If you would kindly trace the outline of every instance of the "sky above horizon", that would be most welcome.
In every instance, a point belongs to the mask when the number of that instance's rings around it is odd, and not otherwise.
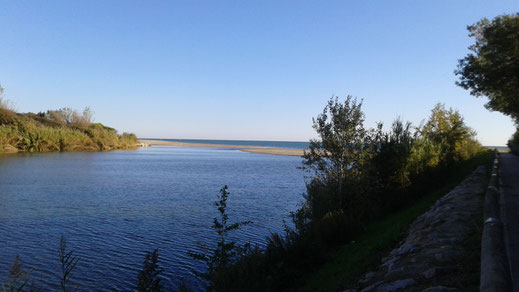
[[[132,132],[143,138],[219,139],[305,141],[315,137],[311,119],[319,114],[331,96],[345,97],[351,95],[362,99],[367,126],[372,127],[380,121],[388,125],[398,116],[417,125],[428,117],[435,104],[441,103],[459,110],[468,125],[475,129],[483,145],[504,145],[515,129],[510,117],[484,109],[486,98],[476,98],[455,84],[457,60],[465,57],[472,42],[465,27],[484,17],[491,18],[501,14],[519,12],[519,1],[254,1],[0,1],[0,85],[5,88],[5,96],[22,112],[36,112],[65,107],[80,109],[89,106],[94,112],[94,119],[124,132]]]

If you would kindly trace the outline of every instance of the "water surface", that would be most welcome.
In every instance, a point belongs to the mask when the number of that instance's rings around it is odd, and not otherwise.
[[[96,153],[56,153],[22,154],[0,156],[0,268],[0,276],[3,280],[15,256],[19,255],[25,267],[35,269],[31,275],[37,287],[46,290],[55,290],[59,286],[57,251],[60,236],[65,234],[69,246],[81,258],[72,280],[85,291],[108,290],[128,291],[135,288],[137,275],[145,252],[158,247],[160,264],[165,270],[163,282],[167,287],[174,288],[182,277],[193,287],[200,289],[202,284],[192,276],[192,270],[202,271],[204,266],[186,256],[187,251],[200,251],[195,243],[201,242],[212,246],[217,239],[216,234],[210,227],[217,212],[213,204],[220,188],[227,184],[231,193],[228,204],[230,220],[253,220],[253,224],[244,228],[234,235],[236,239],[264,246],[266,236],[273,232],[280,232],[290,211],[295,211],[305,189],[303,175],[299,168],[302,158],[249,153],[238,150],[160,146],[137,150]]]

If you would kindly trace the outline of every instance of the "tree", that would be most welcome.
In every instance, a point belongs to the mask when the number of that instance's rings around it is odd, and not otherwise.
[[[412,148],[411,162],[413,173],[422,173],[428,168],[437,168],[444,169],[469,158],[479,151],[480,146],[476,139],[476,132],[466,125],[463,118],[459,112],[451,108],[447,109],[443,104],[437,104],[432,110],[429,119],[424,126],[418,129],[418,138]]]
[[[162,269],[158,266],[158,249],[156,249],[152,252],[147,252],[144,260],[142,269],[139,273],[138,278],[138,283],[137,288],[139,292],[157,292],[161,291],[162,287],[159,276],[162,273]]]
[[[313,119],[313,127],[316,131],[319,138],[310,140],[309,151],[304,152],[304,169],[311,173],[312,179],[308,185],[307,199],[308,211],[311,212],[310,217],[319,218],[331,211],[346,211],[343,209],[353,207],[352,200],[354,195],[363,193],[364,169],[370,157],[371,135],[364,127],[364,115],[361,109],[363,103],[348,95],[343,104],[339,102],[338,97],[333,97],[329,100],[322,113]]]
[[[464,58],[459,60],[458,68],[455,72],[461,79],[456,84],[470,91],[471,94],[477,97],[484,96],[488,97],[489,101],[486,105],[487,109],[498,111],[510,116],[519,124],[519,14],[497,16],[491,21],[485,18],[473,25],[467,27],[470,37],[475,37],[475,44],[469,47],[472,52]]]

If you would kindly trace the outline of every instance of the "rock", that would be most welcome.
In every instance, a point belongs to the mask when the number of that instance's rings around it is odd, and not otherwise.
[[[415,249],[415,245],[413,244],[409,244],[399,249],[398,254],[400,256],[401,256],[414,251]]]
[[[438,274],[437,270],[438,271],[436,267],[432,267],[434,268],[431,268],[427,270],[423,273],[424,278],[429,279],[436,277]]]
[[[368,283],[376,274],[376,272],[370,272],[365,275],[364,279],[360,280],[359,283],[362,284]]]
[[[456,271],[452,264],[464,255],[462,244],[467,234],[476,227],[473,223],[473,219],[481,215],[481,208],[483,196],[477,194],[484,192],[483,184],[485,173],[484,168],[478,168],[473,174],[457,187],[435,203],[429,210],[420,216],[409,226],[404,240],[399,243],[397,248],[393,249],[387,257],[383,258],[377,270],[366,274],[359,284],[363,292],[374,291],[414,291],[422,287],[428,287],[427,292],[455,291],[455,289],[441,286],[443,275]]]
[[[361,290],[360,292],[369,292],[374,291],[377,286],[383,283],[383,281],[380,281],[376,282],[369,286]]]
[[[436,261],[443,263],[452,262],[454,261],[461,256],[461,252],[453,250],[446,250],[436,254],[435,257]]]
[[[430,287],[422,291],[423,292],[450,292],[457,291],[457,289],[453,288],[446,287],[442,286],[437,286],[433,287]]]
[[[416,280],[415,280],[411,278],[407,279],[401,280],[396,280],[396,281],[383,284],[377,287],[375,291],[380,292],[390,292],[399,291],[405,289],[409,287],[417,284]]]

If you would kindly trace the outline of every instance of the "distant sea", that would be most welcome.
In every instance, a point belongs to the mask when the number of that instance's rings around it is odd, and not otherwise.
[[[266,141],[244,140],[216,140],[194,139],[164,139],[146,138],[142,138],[149,140],[159,140],[176,142],[191,143],[217,144],[222,145],[229,145],[250,146],[271,147],[293,149],[308,149],[309,145],[309,142],[304,142],[282,141]]]

